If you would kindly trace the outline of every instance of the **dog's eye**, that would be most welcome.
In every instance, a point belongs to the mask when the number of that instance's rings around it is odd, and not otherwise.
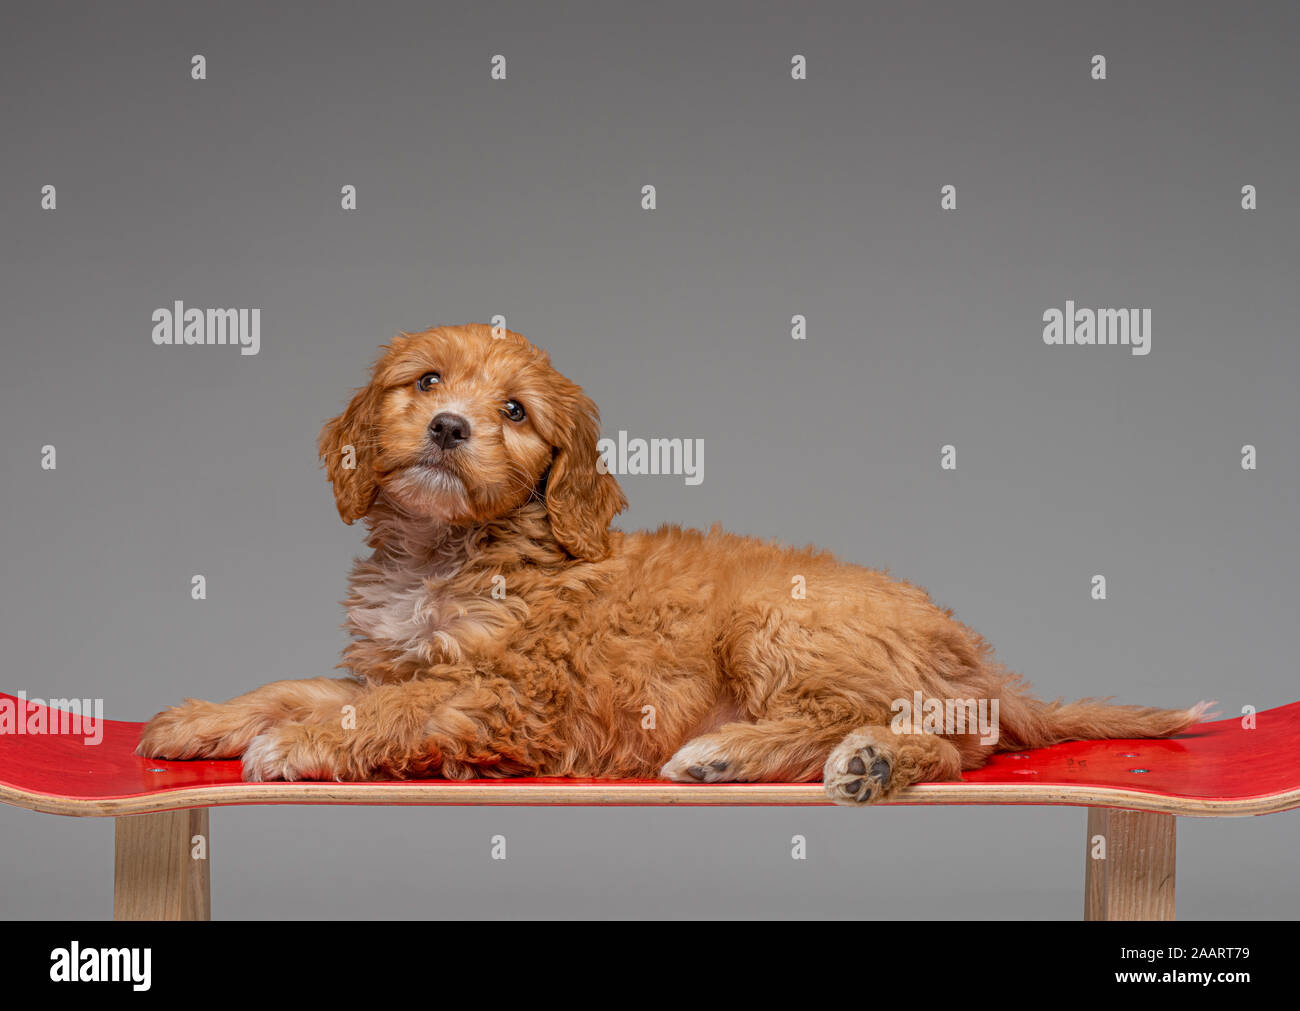
[[[526,413],[522,405],[514,400],[508,400],[501,413],[510,420],[514,422],[520,422],[526,417]]]
[[[441,379],[439,374],[435,372],[431,372],[425,374],[418,379],[416,383],[417,389],[423,391],[427,391],[433,386],[439,383]]]

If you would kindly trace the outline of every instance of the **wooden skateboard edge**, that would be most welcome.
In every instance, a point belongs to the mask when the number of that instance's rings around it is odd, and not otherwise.
[[[411,784],[264,783],[190,787],[132,796],[104,798],[74,798],[30,792],[0,783],[0,802],[19,808],[74,817],[106,817],[212,807],[256,805],[417,806],[666,806],[689,807],[730,806],[832,806],[820,783],[776,784],[727,784],[625,783],[513,785],[506,781],[478,786],[433,781]],[[1260,797],[1233,799],[1190,798],[1105,787],[952,783],[931,783],[912,786],[887,806],[994,805],[1104,807],[1192,817],[1242,817],[1264,815],[1300,808],[1300,789]]]

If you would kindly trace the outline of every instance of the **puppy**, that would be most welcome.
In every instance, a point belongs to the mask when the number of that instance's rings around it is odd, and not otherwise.
[[[831,799],[848,805],[888,800],[912,783],[954,779],[998,751],[1038,747],[1069,739],[1157,737],[1183,732],[1204,714],[1205,705],[1179,710],[1039,701],[993,659],[988,645],[918,588],[821,553],[734,535],[668,527],[627,534],[609,526],[627,502],[617,480],[598,464],[599,413],[590,399],[522,335],[473,324],[398,336],[386,349],[367,384],[320,434],[319,447],[343,521],[365,520],[371,554],[352,568],[346,626],[355,637],[342,656],[349,678],[275,682],[221,704],[191,700],[159,714],[145,727],[137,754],[172,759],[241,757],[247,780],[549,777],[664,778],[681,782],[822,780]],[[927,706],[996,703],[996,740],[969,724],[936,722],[921,733],[898,733],[899,701],[913,702],[918,694]]]

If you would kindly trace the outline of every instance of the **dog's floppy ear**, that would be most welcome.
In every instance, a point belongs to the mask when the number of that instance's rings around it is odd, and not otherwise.
[[[598,410],[590,398],[578,392],[569,422],[556,436],[554,457],[546,482],[546,506],[553,534],[560,545],[575,558],[592,561],[605,557],[609,549],[609,525],[613,517],[627,507],[627,499],[615,478],[598,467],[600,456],[597,446],[600,431]]]
[[[375,385],[371,384],[357,392],[343,413],[325,424],[318,438],[319,453],[333,487],[338,513],[345,523],[351,524],[369,511],[377,492],[377,484],[373,467],[376,413],[379,401]]]

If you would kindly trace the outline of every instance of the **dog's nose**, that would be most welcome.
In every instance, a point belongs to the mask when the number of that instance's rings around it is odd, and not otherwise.
[[[429,430],[433,440],[441,449],[446,450],[453,448],[468,440],[471,432],[469,422],[460,415],[444,412],[436,415],[430,423]]]

